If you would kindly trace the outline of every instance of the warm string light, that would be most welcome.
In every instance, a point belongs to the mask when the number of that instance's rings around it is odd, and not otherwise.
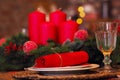
[[[75,21],[79,24],[82,24],[83,21],[82,18],[79,18]]]
[[[79,17],[76,21],[78,24],[82,24],[83,22],[83,18],[84,18],[86,14],[85,15],[84,7],[82,6],[80,6],[78,7]]]

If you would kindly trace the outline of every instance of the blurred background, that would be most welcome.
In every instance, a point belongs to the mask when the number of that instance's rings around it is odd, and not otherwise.
[[[37,9],[43,12],[47,15],[52,12],[58,9],[60,9],[66,13],[68,19],[70,18],[74,20],[79,24],[80,24],[81,28],[85,26],[90,24],[90,23],[100,19],[112,19],[119,20],[120,18],[120,0],[0,0],[0,38],[5,37],[9,37],[18,33],[24,31],[25,27],[27,30],[28,26],[28,14]],[[89,28],[91,28],[90,26]]]

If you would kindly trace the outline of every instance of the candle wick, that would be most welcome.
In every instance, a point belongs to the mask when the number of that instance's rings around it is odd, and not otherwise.
[[[59,8],[59,10],[62,10],[62,8]]]
[[[46,21],[50,21],[49,16],[50,15],[46,14]]]
[[[38,7],[37,10],[38,11],[42,13],[45,13],[46,15],[46,11],[41,7]]]
[[[69,15],[68,20],[71,20],[73,18],[70,16]]]

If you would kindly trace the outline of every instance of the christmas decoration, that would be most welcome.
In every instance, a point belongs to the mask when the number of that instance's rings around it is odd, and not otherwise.
[[[6,39],[5,38],[1,38],[0,41],[0,46],[2,46],[6,41]]]
[[[61,55],[64,53],[68,53],[72,52],[73,53],[78,52],[81,50],[86,52],[89,57],[88,63],[95,63],[100,65],[101,67],[103,64],[102,62],[103,58],[103,54],[97,49],[96,42],[94,37],[89,37],[87,30],[81,30],[81,27],[79,31],[78,28],[78,24],[72,20],[70,20],[60,23],[58,26],[60,25],[57,30],[57,35],[53,37],[54,31],[54,29],[52,29],[52,32],[47,33],[49,31],[49,29],[46,30],[47,35],[47,36],[51,36],[49,35],[52,34],[52,38],[58,37],[58,43],[56,43],[57,41],[55,41],[48,39],[49,37],[48,38],[43,40],[44,43],[44,41],[48,44],[46,45],[39,44],[40,39],[39,35],[43,34],[44,32],[39,34],[38,27],[39,26],[40,26],[39,22],[38,22],[40,19],[42,17],[38,16],[34,16],[36,15],[40,15],[39,12],[35,12],[31,14],[29,24],[29,37],[25,35],[21,34],[16,35],[11,37],[11,38],[6,39],[6,42],[1,46],[0,47],[0,71],[19,70],[23,70],[24,68],[33,66],[35,64],[35,60],[39,58],[39,57],[51,55],[53,54],[53,55],[57,53]],[[115,50],[113,52],[111,56],[111,58],[113,62],[112,64],[120,64],[120,57],[119,59],[120,53],[119,55],[120,49],[120,37],[118,32],[117,46]],[[60,22],[66,20],[64,16],[64,20],[60,19],[62,20]],[[44,23],[44,19],[43,17],[43,20],[42,20]],[[40,23],[43,25],[44,25],[42,22]],[[41,26],[44,28],[45,28],[45,26]],[[35,23],[36,29],[34,26]],[[56,17],[53,21],[55,21]],[[51,26],[47,26],[47,28],[49,27]],[[48,24],[48,22],[45,22],[46,23]],[[44,15],[42,16],[45,17]],[[32,21],[33,19],[33,23]],[[36,21],[37,19],[38,21]],[[57,22],[59,23],[59,21]],[[50,28],[50,32],[51,30]],[[35,34],[34,32],[35,30]],[[37,34],[36,32],[37,30]],[[46,38],[46,35],[45,36]],[[40,45],[37,45],[38,44]]]
[[[59,40],[58,40],[60,44],[63,44],[66,40],[70,39],[69,40],[73,41],[75,32],[78,30],[78,25],[75,21],[71,20],[69,20],[67,21],[62,23],[60,27],[58,29],[58,35],[59,39],[58,37]]]
[[[28,26],[28,32],[30,40],[36,42],[38,45],[39,43],[39,35],[40,37],[39,32],[39,27],[40,23],[45,22],[45,14],[40,12],[38,11],[39,10],[35,11],[29,14],[28,17],[28,24],[29,28]]]
[[[87,40],[88,36],[88,32],[85,30],[79,30],[75,33],[74,37],[76,38],[84,41],[85,40]]]
[[[103,65],[102,60],[103,60],[103,56],[101,52],[97,49],[96,44],[95,38],[88,38],[87,40],[83,41],[79,39],[73,39],[75,40],[71,42],[69,41],[68,41],[61,45],[54,42],[55,41],[50,40],[48,41],[48,45],[44,46],[45,45],[39,46],[38,47],[38,48],[34,50],[31,50],[30,54],[29,52],[29,55],[24,52],[23,49],[23,45],[27,42],[29,42],[29,38],[26,36],[22,34],[18,34],[20,35],[13,36],[5,41],[7,42],[2,45],[4,46],[0,46],[0,71],[18,70],[23,70],[24,68],[33,66],[35,62],[35,59],[39,58],[38,57],[50,54],[54,54],[57,53],[61,54],[66,52],[68,53],[72,51],[73,52],[82,50],[87,52],[89,56],[88,64],[89,63],[93,63],[100,64],[101,66]],[[120,47],[119,43],[120,45],[120,36],[118,36],[116,49],[115,49],[111,55],[111,58],[113,62],[112,63],[112,64],[116,64],[115,65],[120,63],[120,57],[119,59],[120,54],[119,53]]]
[[[57,10],[51,13],[50,14],[50,22],[52,22],[56,25],[57,29],[61,23],[66,21],[66,17],[67,15],[63,12],[61,10]]]
[[[79,19],[78,17],[76,21],[78,24],[82,24],[83,22],[83,18],[84,18],[86,14],[85,15],[84,7],[83,6],[79,6],[78,9],[79,15]]]
[[[0,71],[4,71],[15,70],[22,70],[26,67],[32,66],[34,62],[34,56],[28,55],[26,55],[23,51],[23,44],[30,39],[26,36],[22,34],[19,34],[15,36],[10,37],[12,38],[6,39],[6,43],[5,43],[1,46],[0,47],[0,64],[1,68],[0,66]]]
[[[89,59],[89,56],[87,52],[85,51],[78,51],[74,52],[67,52],[59,54],[58,53],[47,55],[40,57],[36,58],[34,67],[40,67],[38,68],[43,67],[58,67],[67,66],[71,66],[81,64],[87,63]]]
[[[23,49],[24,53],[28,54],[31,53],[29,52],[38,48],[37,44],[33,41],[28,41],[23,44]]]
[[[41,24],[40,23],[39,30],[39,44],[43,45],[47,45],[48,43],[46,42],[50,39],[56,41],[56,35],[57,37],[56,30],[56,26],[51,22],[45,22]]]

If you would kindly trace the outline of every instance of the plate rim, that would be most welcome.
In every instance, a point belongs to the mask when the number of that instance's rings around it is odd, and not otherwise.
[[[38,72],[43,71],[41,72],[48,71],[75,71],[80,70],[78,71],[83,70],[88,70],[100,67],[98,64],[85,64],[87,65],[82,65],[72,66],[58,67],[54,67],[44,68],[40,68],[32,67],[24,68],[25,70],[36,71],[40,71]]]

